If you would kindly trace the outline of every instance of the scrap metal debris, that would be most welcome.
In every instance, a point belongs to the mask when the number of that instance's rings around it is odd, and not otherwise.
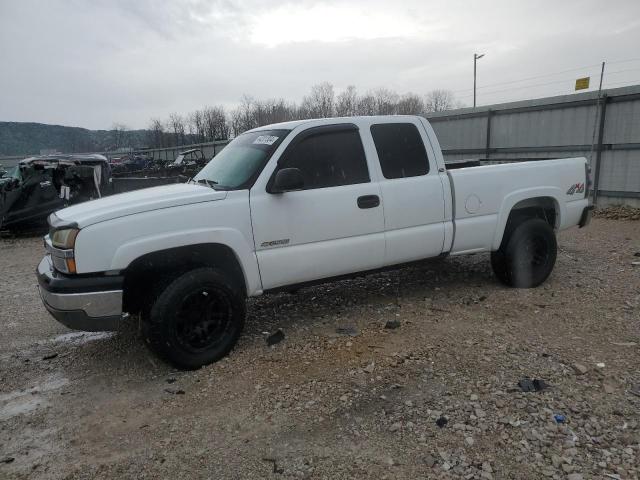
[[[266,342],[268,346],[271,346],[281,342],[285,337],[285,335],[281,328],[277,330],[277,331],[270,335],[266,338]]]
[[[518,386],[519,386],[522,392],[533,392],[542,391],[550,386],[544,380],[538,379],[523,378],[518,382]]]

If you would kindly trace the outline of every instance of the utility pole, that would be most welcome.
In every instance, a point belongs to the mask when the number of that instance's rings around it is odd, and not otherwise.
[[[483,57],[484,57],[485,54],[480,54],[474,53],[474,78],[473,99],[473,106],[475,109],[476,105],[476,74],[477,70],[476,63],[477,65],[477,60]]]
[[[599,128],[598,145],[596,155],[596,163],[593,184],[593,204],[596,205],[597,203],[601,162],[602,145],[604,130],[604,125],[606,109],[606,97],[603,105],[601,107],[601,96],[603,79],[605,67],[605,61],[602,62],[598,94],[596,104],[596,111],[594,121],[594,126],[591,147],[589,157],[589,163],[590,171],[593,164],[592,156],[593,156],[596,132],[596,125],[597,123]]]

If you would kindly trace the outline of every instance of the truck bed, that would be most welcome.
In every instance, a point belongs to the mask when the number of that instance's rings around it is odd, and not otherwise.
[[[554,225],[557,231],[577,224],[584,208],[589,204],[584,193],[570,193],[573,185],[585,182],[586,157],[570,158],[487,165],[476,165],[448,170],[452,191],[453,202],[451,215],[454,222],[454,236],[450,254],[461,254],[495,250],[500,246],[501,237],[495,232],[503,232],[511,208],[526,208],[527,204],[526,198],[531,198],[531,192],[535,192],[537,198],[544,197],[558,214]]]

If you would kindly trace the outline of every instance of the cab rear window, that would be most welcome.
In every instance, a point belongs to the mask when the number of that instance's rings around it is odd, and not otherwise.
[[[393,179],[420,176],[429,173],[429,162],[422,138],[416,126],[410,123],[373,124],[370,129],[376,148],[383,175],[387,179]]]

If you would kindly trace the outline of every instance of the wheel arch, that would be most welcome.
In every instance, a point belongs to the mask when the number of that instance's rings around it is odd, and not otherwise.
[[[501,245],[511,225],[524,218],[540,218],[546,221],[556,231],[560,229],[565,212],[565,205],[558,199],[562,198],[560,189],[556,188],[548,188],[546,189],[538,189],[515,192],[505,198],[501,207],[498,218],[495,235],[492,246],[492,250],[497,250]]]
[[[162,278],[174,278],[187,271],[201,267],[215,267],[227,273],[241,289],[245,298],[250,290],[244,269],[238,256],[234,250],[226,244],[218,243],[200,243],[163,249],[145,253],[131,262],[124,271],[124,281],[123,310],[130,313],[139,311],[141,307],[141,301],[146,298],[148,287]]]

